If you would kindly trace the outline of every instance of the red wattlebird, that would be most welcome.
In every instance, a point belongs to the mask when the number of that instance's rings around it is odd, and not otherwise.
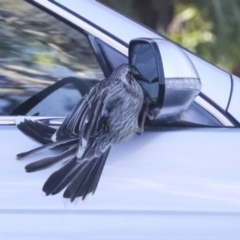
[[[68,198],[72,201],[77,197],[85,198],[88,193],[94,193],[96,189],[109,152],[112,146],[122,141],[130,139],[136,133],[141,133],[144,121],[146,116],[146,112],[143,114],[141,127],[139,127],[138,122],[139,115],[143,107],[144,99],[144,92],[136,80],[140,75],[136,68],[130,65],[124,64],[115,69],[109,78],[101,81],[92,88],[89,93],[72,111],[56,131],[51,128],[36,122],[28,120],[18,125],[19,129],[28,135],[43,143],[45,145],[27,152],[18,154],[16,158],[20,159],[43,150],[60,146],[66,147],[64,151],[56,156],[45,158],[27,165],[25,168],[27,172],[33,172],[48,167],[57,162],[67,159],[69,160],[60,169],[56,171],[48,178],[43,187],[43,191],[48,195],[53,195],[58,193],[66,187],[63,197]],[[83,142],[87,143],[83,147]]]

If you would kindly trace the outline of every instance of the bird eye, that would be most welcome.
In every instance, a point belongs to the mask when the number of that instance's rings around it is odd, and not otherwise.
[[[127,77],[131,77],[133,75],[132,71],[128,71],[127,73]]]
[[[134,78],[138,79],[140,76],[139,72],[135,71],[132,73],[132,74]]]

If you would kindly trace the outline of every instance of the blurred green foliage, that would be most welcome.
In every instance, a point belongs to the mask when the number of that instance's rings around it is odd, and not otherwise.
[[[240,0],[180,0],[176,5],[175,12],[176,14],[170,25],[167,35],[169,37],[195,52],[199,55],[222,68],[235,74],[240,76],[240,49],[239,45],[240,41]],[[179,18],[178,28],[172,29],[174,24]],[[187,14],[189,15],[189,19],[186,19]],[[193,14],[190,16],[189,13]]]
[[[119,1],[115,0],[99,0],[127,16],[132,18],[142,23],[164,35],[194,52],[198,55],[226,70],[240,76],[240,0],[167,0],[123,0]]]

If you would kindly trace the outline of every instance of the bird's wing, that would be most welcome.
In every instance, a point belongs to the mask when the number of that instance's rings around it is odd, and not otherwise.
[[[33,120],[27,119],[23,119],[25,120],[21,122],[16,124],[19,130],[34,140],[42,144],[47,144],[52,142],[51,138],[54,133],[57,130],[44,124],[40,122]]]
[[[83,133],[83,129],[89,120],[91,114],[99,108],[99,104],[98,102],[99,98],[103,97],[101,93],[102,93],[100,86],[101,86],[101,82],[100,82],[91,89],[88,95],[85,96],[74,108],[64,121],[56,132],[53,137],[53,140],[56,141],[74,136],[78,136]]]
[[[64,198],[70,198],[73,202],[75,198],[80,196],[84,199],[88,193],[95,191],[112,144],[108,140],[108,116],[111,111],[117,111],[117,108],[124,97],[126,89],[121,81],[117,81],[101,89],[96,95],[92,95],[92,98],[87,98],[86,103],[89,99],[92,104],[88,108],[86,115],[84,115],[84,120],[88,120],[86,124],[82,125],[84,133],[83,133],[89,140],[82,156],[79,158],[78,154],[74,157],[65,165],[60,169],[52,174],[43,186],[43,191],[48,195],[52,194],[53,195],[58,193],[66,187],[64,194]],[[75,122],[78,122],[80,127],[83,116],[72,116],[76,118]],[[70,128],[72,132],[76,130],[80,132],[82,130],[76,127]],[[71,125],[71,118],[67,124]]]
[[[76,106],[64,121],[54,135],[56,141],[72,137],[78,136],[82,139],[88,140],[91,135],[95,132],[100,123],[103,116],[106,116],[109,109],[116,105],[116,102],[119,98],[118,93],[122,88],[122,81],[107,80],[103,80],[91,89],[88,95],[80,102]]]

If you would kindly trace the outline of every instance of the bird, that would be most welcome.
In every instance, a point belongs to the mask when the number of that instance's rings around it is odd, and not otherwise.
[[[129,64],[122,64],[115,69],[109,77],[97,83],[83,99],[76,105],[57,130],[36,121],[26,120],[18,125],[19,129],[34,139],[42,143],[43,145],[27,152],[19,153],[16,159],[22,159],[36,153],[47,149],[58,148],[65,149],[59,154],[36,161],[25,166],[26,172],[34,172],[43,169],[65,159],[65,164],[57,170],[51,174],[44,184],[42,189],[47,196],[57,194],[64,189],[63,197],[69,199],[72,203],[77,197],[81,197],[83,201],[90,192],[94,195],[107,158],[112,146],[124,141],[130,140],[134,134],[142,134],[149,104],[145,104],[144,91],[137,81],[139,79],[144,80],[144,78],[135,67]],[[141,121],[138,120],[141,115]]]

